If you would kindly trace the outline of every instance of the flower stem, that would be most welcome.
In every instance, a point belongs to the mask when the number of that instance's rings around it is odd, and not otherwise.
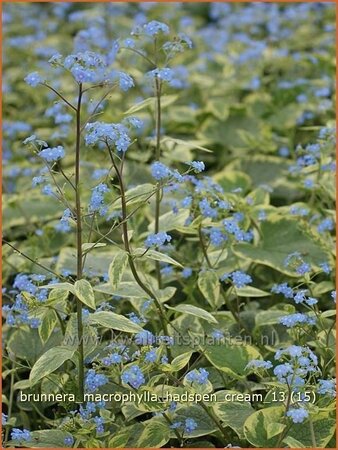
[[[76,244],[77,266],[77,280],[82,279],[82,223],[81,208],[80,185],[80,151],[81,129],[81,104],[83,91],[82,90],[82,85],[80,82],[76,112],[76,137],[75,160],[75,191],[76,213]],[[78,349],[78,385],[80,401],[83,401],[84,395],[84,357],[83,334],[82,309],[82,304],[80,300],[76,298],[77,314]]]
[[[8,411],[7,418],[8,422],[11,418],[14,398],[14,393],[15,373],[15,359],[13,359],[12,362],[12,368],[10,382],[9,400],[8,405]],[[7,443],[9,436],[10,427],[8,426],[7,425],[5,433],[4,444]]]
[[[160,161],[161,151],[160,145],[161,133],[161,83],[157,76],[155,76],[155,83],[156,105],[156,144],[155,157],[156,161]],[[156,193],[155,206],[155,234],[159,233],[159,226],[160,208],[162,192],[161,189],[157,189]],[[160,269],[160,265],[159,261],[156,261],[156,273],[158,284],[159,289],[163,288],[162,287],[162,278]]]
[[[127,208],[125,190],[123,179],[120,171],[116,164],[111,148],[107,145],[109,153],[111,159],[117,176],[120,189],[121,198],[122,218],[122,228],[123,238],[125,250],[128,254],[128,259],[129,265],[135,280],[137,283],[148,296],[153,299],[159,312],[159,315],[164,333],[168,335],[167,319],[162,305],[155,295],[143,282],[139,276],[133,259],[131,250],[129,242],[128,232],[127,213]],[[167,352],[170,356],[170,351],[167,347]]]

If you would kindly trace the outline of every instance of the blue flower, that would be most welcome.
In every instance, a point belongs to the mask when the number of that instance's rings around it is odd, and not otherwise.
[[[192,269],[189,267],[187,267],[182,270],[181,274],[183,278],[189,278],[192,274]]]
[[[154,36],[161,32],[161,33],[166,34],[168,34],[170,30],[168,25],[164,23],[154,20],[151,21],[143,25],[143,27],[144,33],[150,36]]]
[[[63,215],[59,222],[55,227],[56,230],[60,232],[65,233],[71,230],[70,221],[70,220],[72,217],[71,211],[68,207],[63,213]]]
[[[99,212],[100,215],[103,216],[107,213],[107,208],[104,204],[104,194],[110,191],[107,185],[103,183],[101,183],[92,189],[92,193],[89,205],[89,211],[92,212]]]
[[[193,168],[196,173],[199,173],[205,170],[205,166],[204,162],[200,161],[194,161],[190,162],[187,162],[188,165]]]
[[[128,384],[137,389],[138,388],[143,384],[145,383],[145,379],[143,374],[141,370],[138,365],[133,365],[128,369],[124,371],[121,377],[122,382],[126,384]]]
[[[50,196],[54,195],[54,193],[52,185],[48,184],[49,185],[45,185],[42,189],[41,191],[42,193],[42,194]]]
[[[5,426],[7,423],[8,416],[4,413],[2,413],[2,426]]]
[[[135,46],[135,40],[131,38],[126,38],[128,39],[125,39],[123,43],[126,48],[134,48]]]
[[[118,151],[126,152],[132,141],[129,135],[129,130],[125,125],[121,124],[98,122],[93,122],[87,124],[85,128],[86,133],[85,137],[85,141],[86,145],[94,145],[100,142],[106,142],[110,145],[114,145]]]
[[[301,325],[305,325],[306,324],[311,325],[315,325],[316,321],[314,318],[310,317],[306,314],[300,313],[294,313],[296,314],[292,314],[280,317],[279,320],[280,323],[289,328]]]
[[[288,412],[285,414],[289,417],[290,417],[294,424],[295,423],[302,423],[309,415],[308,411],[306,409],[302,408],[290,408]]]
[[[252,360],[247,364],[246,368],[257,368],[268,369],[272,368],[272,363],[269,361],[259,360],[255,359],[257,360]]]
[[[154,178],[159,181],[165,178],[168,178],[172,173],[170,169],[162,163],[157,161],[151,165],[151,173],[153,177]]]
[[[211,207],[209,201],[205,198],[199,202],[199,206],[201,213],[204,217],[215,218],[217,217],[218,213],[216,209]]]
[[[145,356],[145,361],[151,363],[152,363],[156,362],[157,356],[156,351],[157,350],[153,349],[149,351],[148,351]]]
[[[171,275],[173,272],[173,267],[171,265],[167,265],[163,267],[160,271],[162,275],[167,276]]]
[[[336,291],[334,290],[335,291],[331,291],[331,297],[333,300],[335,304],[336,302]]]
[[[296,272],[301,275],[303,275],[311,271],[311,266],[307,263],[303,262],[296,268]]]
[[[197,427],[198,426],[195,420],[191,418],[187,418],[185,421],[185,424],[184,429],[185,433],[189,434],[193,432]]]
[[[39,84],[44,82],[43,78],[41,76],[38,72],[33,72],[29,74],[24,78],[24,79],[27,84],[33,87],[35,87]]]
[[[147,72],[147,74],[146,75],[151,78],[155,78],[156,77],[160,80],[164,81],[169,82],[173,79],[174,73],[172,69],[168,68],[163,68],[161,69],[157,68]]]
[[[332,231],[334,228],[334,223],[332,219],[331,218],[327,218],[322,221],[321,221],[317,227],[318,232],[321,233],[325,232],[326,231]]]
[[[274,368],[274,373],[280,382],[284,382],[286,376],[293,373],[293,368],[290,363],[286,363],[278,365]]]
[[[96,426],[96,432],[99,433],[103,433],[104,431],[104,419],[102,417],[98,416],[97,416],[93,418],[93,420]]]
[[[119,86],[120,87],[122,91],[126,92],[127,91],[131,88],[135,86],[133,78],[128,74],[124,72],[120,71],[113,71],[110,75],[110,79],[114,80],[118,80]]]
[[[192,383],[195,382],[202,385],[207,383],[208,379],[209,373],[206,369],[203,368],[188,372],[185,378],[186,378],[187,381]]]
[[[224,333],[220,330],[213,330],[211,334],[211,337],[217,340],[220,340],[224,338]]]
[[[64,157],[65,156],[65,152],[63,147],[62,146],[59,146],[51,148],[46,148],[37,154],[48,162],[54,162]]]
[[[117,364],[122,363],[123,360],[121,355],[117,353],[113,353],[108,357],[103,359],[102,362],[104,365],[109,366],[113,364]]]
[[[211,244],[217,247],[221,246],[227,239],[227,236],[222,233],[221,229],[213,227],[209,232],[209,235]]]
[[[305,300],[306,302],[306,295],[307,291],[305,290],[299,290],[294,296],[294,300],[296,304],[299,304],[304,302]]]
[[[170,242],[172,238],[171,237],[171,236],[164,232],[160,232],[158,233],[149,235],[145,241],[145,246],[148,248],[154,246],[159,246],[163,245],[167,242]]]
[[[241,288],[252,282],[252,280],[251,276],[241,271],[234,271],[231,275],[232,281],[236,288]]]
[[[330,274],[331,270],[331,269],[328,263],[326,262],[322,262],[324,263],[320,263],[319,265],[323,271],[324,273],[329,274]]]
[[[12,440],[25,441],[31,441],[32,438],[31,435],[30,431],[29,431],[25,429],[21,430],[17,428],[13,428],[12,432],[11,433],[11,438]]]
[[[100,387],[104,385],[108,382],[108,378],[105,375],[101,374],[97,374],[94,369],[90,369],[87,374],[85,380],[85,386],[88,392],[92,393],[93,392],[94,392]]]
[[[319,385],[317,391],[320,394],[324,395],[328,395],[332,397],[336,397],[336,379],[328,380],[321,379],[319,380],[318,381]]]
[[[150,345],[154,343],[155,343],[156,338],[155,337],[150,331],[146,330],[143,330],[136,334],[134,339],[136,344],[139,345]]]
[[[73,436],[67,436],[66,438],[65,436],[64,443],[67,447],[71,447],[74,443],[74,439]]]

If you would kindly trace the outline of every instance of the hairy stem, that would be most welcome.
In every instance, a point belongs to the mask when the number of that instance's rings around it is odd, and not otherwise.
[[[156,144],[155,157],[156,161],[160,161],[161,151],[160,145],[161,133],[161,83],[157,76],[155,76],[155,83],[156,105]],[[160,212],[161,196],[162,192],[159,188],[156,192],[155,207],[155,233],[159,233],[159,222]],[[160,269],[160,265],[159,261],[156,261],[156,274],[159,288],[162,289],[162,278]]]
[[[81,116],[82,86],[80,82],[79,87],[78,99],[76,113],[76,127],[75,170],[75,191],[76,213],[76,244],[77,266],[77,281],[82,278],[82,231],[81,201],[80,192],[80,151],[81,129]],[[83,334],[82,309],[82,304],[80,300],[76,298],[77,314],[78,347],[78,385],[80,401],[83,401],[84,395],[84,357]]]
[[[128,254],[128,260],[131,271],[135,280],[142,289],[149,297],[153,299],[159,312],[161,323],[164,331],[167,336],[168,334],[167,320],[163,308],[160,302],[150,289],[145,285],[139,276],[133,259],[131,250],[129,242],[128,232],[127,213],[127,208],[125,190],[123,179],[120,171],[116,164],[111,148],[107,145],[110,156],[117,176],[120,189],[121,198],[122,218],[122,228],[123,238],[125,250]]]

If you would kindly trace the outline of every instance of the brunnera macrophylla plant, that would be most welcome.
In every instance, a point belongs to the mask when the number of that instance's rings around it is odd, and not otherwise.
[[[212,145],[169,136],[163,126],[180,89],[185,88],[186,78],[178,60],[194,51],[194,40],[184,33],[175,33],[166,22],[151,20],[136,25],[128,37],[112,41],[102,50],[84,48],[67,55],[55,54],[48,59],[50,69],[32,71],[24,79],[36,92],[48,91],[50,102],[43,113],[61,127],[49,137],[35,129],[22,142],[40,164],[32,179],[32,186],[57,218],[50,229],[48,257],[35,258],[30,247],[19,248],[20,234],[5,240],[17,261],[25,259],[30,270],[16,271],[5,296],[4,312],[8,336],[6,376],[10,379],[10,393],[3,418],[5,447],[27,447],[42,446],[86,448],[145,447],[266,447],[332,447],[335,427],[334,316],[335,312],[334,263],[334,164],[335,131],[331,124],[319,127],[311,142],[295,143],[294,148],[280,150],[280,158],[289,157],[278,199],[272,200],[272,187],[262,182],[253,188],[244,169],[228,168],[212,176],[206,173]],[[132,105],[121,114],[115,113],[115,100],[127,97]],[[303,194],[294,201],[285,201],[292,189]],[[177,147],[182,154],[171,163],[168,155]],[[199,158],[185,158],[185,149],[198,151]],[[43,231],[37,228],[35,236],[42,246]],[[27,405],[33,405],[33,419],[28,418]],[[58,82],[66,79],[67,95]],[[147,98],[137,99],[140,86]],[[93,171],[91,161],[98,162]]]

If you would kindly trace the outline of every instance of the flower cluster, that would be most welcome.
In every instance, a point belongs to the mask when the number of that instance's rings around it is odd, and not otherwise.
[[[172,429],[182,429],[184,435],[185,434],[189,434],[193,432],[198,426],[197,422],[193,419],[192,418],[188,418],[182,423],[181,421],[173,422],[171,426]]]
[[[236,288],[240,288],[244,287],[252,282],[252,280],[251,276],[241,271],[238,270],[231,273],[226,273],[221,276],[220,280],[223,281],[227,281],[231,280],[233,284]]]
[[[31,432],[25,429],[21,430],[17,428],[13,428],[12,432],[11,433],[11,438],[12,440],[23,441],[31,441],[32,439]]]
[[[161,246],[165,244],[166,242],[170,242],[172,238],[171,237],[170,235],[165,232],[160,232],[158,233],[149,235],[146,239],[144,243],[146,248],[148,248],[156,246]]]
[[[206,369],[202,368],[195,370],[188,373],[187,373],[186,377],[185,377],[188,382],[200,384],[202,385],[207,383],[208,379],[209,373]]]
[[[122,382],[126,384],[128,384],[132,387],[136,389],[138,388],[145,383],[145,379],[144,375],[142,371],[138,365],[133,365],[127,369],[122,373],[121,378]]]
[[[88,392],[92,393],[93,392],[94,392],[100,387],[104,385],[108,382],[108,380],[106,376],[102,374],[97,374],[94,369],[90,369],[87,374],[85,380],[85,386]]]
[[[107,185],[103,183],[100,183],[100,184],[96,186],[92,189],[92,193],[89,205],[89,211],[92,212],[98,212],[102,216],[106,215],[108,209],[106,205],[104,203],[104,194],[110,191]]]
[[[38,155],[42,158],[46,160],[48,162],[54,162],[64,157],[65,156],[65,152],[63,147],[62,146],[58,146],[56,147],[43,149]]]

